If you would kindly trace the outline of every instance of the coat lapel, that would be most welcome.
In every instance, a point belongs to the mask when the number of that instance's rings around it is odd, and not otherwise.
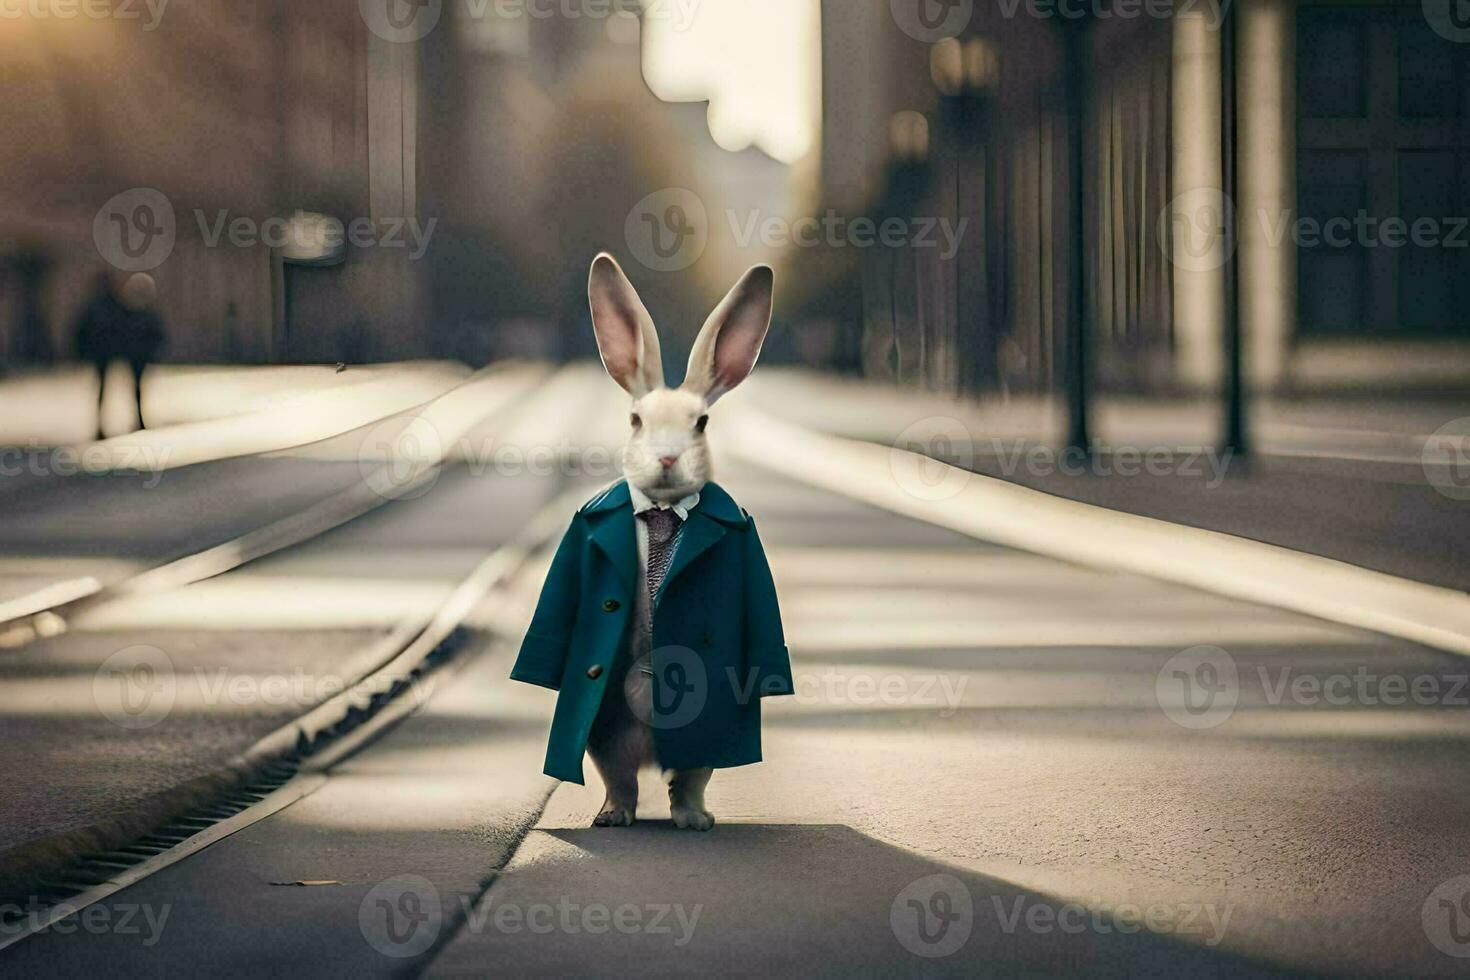
[[[632,509],[626,484],[620,483],[584,508],[587,515],[594,518],[590,538],[607,556],[631,596],[638,586],[639,561]]]
[[[684,524],[670,568],[659,590],[660,599],[670,585],[694,560],[721,540],[727,532],[725,525],[703,513],[701,508],[696,508]]]
[[[640,570],[636,531],[630,492],[625,482],[621,481],[584,506],[584,512],[592,521],[591,539],[607,556],[631,595],[638,587]],[[722,489],[711,482],[701,492],[701,500],[685,522],[670,568],[660,588],[660,598],[668,587],[693,561],[720,541],[731,526],[744,526],[747,518]]]

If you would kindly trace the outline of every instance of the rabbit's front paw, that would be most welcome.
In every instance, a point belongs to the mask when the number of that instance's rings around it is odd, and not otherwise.
[[[594,827],[627,827],[634,825],[635,817],[633,812],[630,808],[615,806],[609,806],[594,817]]]
[[[715,825],[715,816],[708,811],[688,806],[674,806],[671,811],[672,818],[676,827],[680,829],[691,829],[703,832],[708,831]]]

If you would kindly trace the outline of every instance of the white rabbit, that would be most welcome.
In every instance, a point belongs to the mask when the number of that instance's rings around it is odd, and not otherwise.
[[[639,494],[656,505],[670,507],[699,493],[713,477],[707,430],[708,412],[718,399],[745,380],[755,366],[771,322],[774,280],[772,269],[760,265],[749,270],[708,318],[693,346],[685,382],[676,390],[664,385],[660,345],[655,325],[631,283],[613,258],[604,252],[593,261],[589,281],[589,300],[599,351],[609,375],[631,396],[631,435],[623,454],[623,470],[636,503]],[[629,826],[635,820],[640,767],[659,764],[652,730],[651,679],[638,665],[647,661],[651,644],[647,583],[649,554],[646,529],[640,527],[640,598],[625,644],[588,740],[588,749],[607,788],[607,798],[594,823],[599,826]],[[678,827],[709,831],[715,818],[705,807],[704,794],[713,769],[666,771],[673,821]]]

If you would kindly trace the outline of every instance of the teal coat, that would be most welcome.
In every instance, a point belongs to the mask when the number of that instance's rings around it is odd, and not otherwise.
[[[753,520],[717,484],[708,483],[686,522],[653,614],[653,732],[659,764],[666,769],[726,768],[761,762],[760,698],[794,693],[775,587]],[[574,516],[554,558],[533,619],[510,677],[559,692],[545,765],[548,776],[583,784],[583,758],[592,725],[604,697],[623,697],[622,690],[609,691],[609,682],[624,674],[614,664],[624,654],[640,573],[633,509],[628,485],[621,481],[588,502]]]

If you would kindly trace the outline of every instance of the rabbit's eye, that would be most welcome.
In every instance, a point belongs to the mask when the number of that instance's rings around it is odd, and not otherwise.
[[[641,428],[642,424],[642,418],[636,413],[631,415],[631,419],[630,420],[632,428],[637,429]]]
[[[695,428],[696,432],[701,433],[705,433],[709,419],[709,415],[703,415],[696,421]]]

